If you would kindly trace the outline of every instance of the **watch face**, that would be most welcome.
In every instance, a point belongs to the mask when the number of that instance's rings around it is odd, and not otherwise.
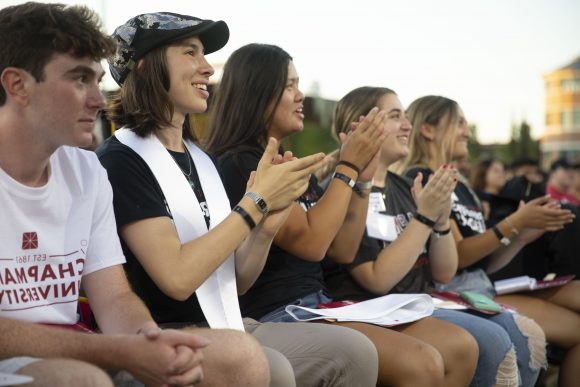
[[[267,210],[267,205],[265,201],[261,198],[259,198],[256,202],[256,203],[261,210],[263,211]]]
[[[499,241],[503,244],[506,245],[506,246],[510,244],[511,242],[508,238],[504,237]]]
[[[247,192],[246,195],[250,197],[255,203],[259,210],[264,214],[268,213],[268,209],[267,204],[264,199],[255,193],[251,192]]]

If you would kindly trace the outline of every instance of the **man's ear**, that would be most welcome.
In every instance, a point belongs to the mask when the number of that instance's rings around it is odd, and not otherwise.
[[[431,125],[424,123],[426,124],[421,125],[420,130],[421,135],[432,142],[435,138],[435,128]]]
[[[11,99],[22,105],[28,104],[29,96],[29,89],[31,82],[36,82],[32,75],[22,69],[14,67],[7,67],[2,72],[0,76],[0,82],[6,94],[7,99]]]

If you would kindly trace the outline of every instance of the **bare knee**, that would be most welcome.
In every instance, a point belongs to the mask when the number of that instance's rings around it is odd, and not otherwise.
[[[453,349],[453,357],[447,361],[451,363],[445,365],[446,369],[460,369],[467,373],[472,374],[474,373],[477,365],[479,354],[479,347],[475,338],[467,331],[461,328],[457,327],[459,329],[454,329],[452,337],[450,339],[452,341],[451,345]]]
[[[410,348],[411,352],[406,358],[403,364],[399,363],[394,376],[394,380],[388,385],[405,386],[415,386],[413,387],[428,386],[432,387],[439,386],[443,386],[445,377],[444,362],[442,356],[435,348],[428,344],[424,343],[416,343]]]
[[[53,386],[74,387],[78,386],[97,387],[113,387],[112,381],[105,371],[94,365],[81,361],[69,359],[46,359],[28,365],[19,370],[18,374],[28,375],[33,377],[34,381],[30,386],[40,387],[43,386]]]
[[[514,317],[516,324],[523,335],[527,337],[528,341],[528,348],[530,352],[530,362],[529,367],[533,369],[538,369],[544,365],[546,361],[546,339],[545,334],[541,327],[533,320],[525,316],[519,314],[515,314]]]
[[[506,354],[504,358],[500,364],[496,376],[496,380],[494,386],[500,387],[517,386],[519,385],[519,378],[517,362],[515,350],[513,345]]]
[[[210,345],[204,349],[204,382],[200,385],[223,386],[268,386],[270,382],[270,373],[267,359],[258,342],[250,335],[242,332],[231,330],[216,330],[208,332],[206,329],[202,334],[208,337],[211,341]]]
[[[422,373],[426,378],[424,384],[422,378],[417,385],[434,386],[443,386],[444,382],[445,368],[443,359],[440,353],[434,348],[430,348],[426,357],[425,362],[422,366],[420,361],[417,365],[420,367],[418,371]]]

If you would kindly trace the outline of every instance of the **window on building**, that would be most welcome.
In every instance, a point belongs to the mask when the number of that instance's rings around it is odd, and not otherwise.
[[[560,82],[560,85],[561,91],[568,92],[580,92],[580,79],[565,79]]]
[[[567,129],[575,129],[580,131],[580,109],[574,109],[572,110],[562,111],[560,114],[560,120],[562,128]]]

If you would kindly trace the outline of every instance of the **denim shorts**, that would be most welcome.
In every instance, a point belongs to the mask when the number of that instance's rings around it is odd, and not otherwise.
[[[295,305],[310,308],[316,308],[320,304],[328,303],[332,301],[330,298],[326,296],[323,290],[313,293],[307,295],[290,303],[289,305]],[[287,313],[285,309],[287,304],[276,309],[260,318],[259,322],[297,322],[291,315]],[[307,317],[311,315],[308,312],[297,309],[294,313],[300,317]]]

